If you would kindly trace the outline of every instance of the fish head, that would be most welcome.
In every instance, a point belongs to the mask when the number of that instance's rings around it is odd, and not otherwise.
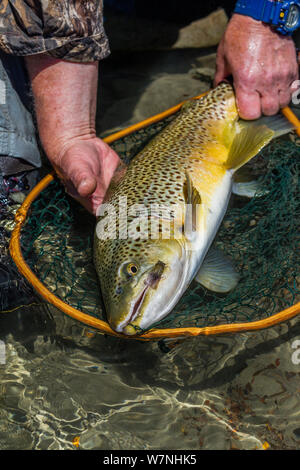
[[[118,244],[118,249],[114,249],[115,256],[113,262],[108,264],[106,270],[100,274],[100,283],[103,276],[106,280],[103,286],[101,282],[107,318],[110,325],[116,332],[127,335],[138,335],[149,328],[168,314],[177,302],[186,271],[186,252],[184,244],[181,240],[148,240],[136,242],[125,240]]]

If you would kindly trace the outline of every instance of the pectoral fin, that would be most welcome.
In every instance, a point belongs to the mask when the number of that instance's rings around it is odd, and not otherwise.
[[[195,279],[197,281],[209,290],[220,293],[226,293],[235,288],[239,280],[239,275],[228,258],[224,256],[221,250],[211,249],[208,253]]]
[[[245,182],[234,182],[233,185],[232,190],[233,194],[240,196],[249,198],[253,198],[255,196],[257,197],[266,195],[269,191],[265,189],[261,183],[255,180],[251,181]]]
[[[187,238],[192,238],[194,233],[196,232],[199,226],[200,211],[199,210],[201,203],[201,197],[198,191],[193,184],[193,182],[189,174],[186,172],[186,210],[184,224],[184,233]]]
[[[240,196],[249,198],[253,198],[254,196],[259,197],[266,195],[269,192],[261,182],[256,180],[254,176],[247,167],[243,167],[233,174],[233,185],[232,190],[233,194]]]

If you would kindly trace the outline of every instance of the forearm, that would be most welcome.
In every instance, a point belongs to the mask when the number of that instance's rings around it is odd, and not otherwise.
[[[43,55],[26,57],[26,62],[32,86],[39,133],[42,145],[50,161],[63,182],[67,191],[92,213],[96,213],[98,207],[102,202],[112,177],[120,162],[118,155],[106,144],[96,136],[95,127],[95,119],[97,96],[98,63],[76,63],[59,60]]]
[[[77,140],[90,139],[95,137],[95,119],[97,95],[98,62],[86,63],[76,63],[55,59],[43,54],[26,57],[26,63],[33,91],[38,128],[41,141],[47,156],[54,165],[59,160],[61,155]]]

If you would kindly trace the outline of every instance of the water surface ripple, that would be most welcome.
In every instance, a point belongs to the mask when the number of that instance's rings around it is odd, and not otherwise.
[[[181,341],[164,343],[122,340],[93,333],[50,307],[32,307],[0,316],[0,339],[5,343],[6,363],[0,365],[0,449],[76,449],[72,440],[79,436],[79,449],[150,449],[298,449],[300,442],[300,388],[299,383],[300,365],[292,362],[293,342],[300,339],[300,325],[297,319],[264,331],[227,336],[194,338]]]

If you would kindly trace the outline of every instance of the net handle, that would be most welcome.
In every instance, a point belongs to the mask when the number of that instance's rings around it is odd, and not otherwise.
[[[64,302],[48,290],[44,284],[39,280],[29,267],[23,257],[20,244],[20,239],[21,229],[26,220],[29,209],[33,202],[39,195],[55,178],[55,172],[53,171],[43,178],[32,190],[25,199],[23,203],[16,213],[15,218],[15,227],[12,233],[10,241],[10,253],[19,271],[44,299],[74,319],[84,324],[110,335],[128,339],[142,340],[145,341],[154,339],[192,337],[202,335],[213,335],[258,330],[270,327],[294,317],[300,313],[300,302],[270,317],[260,320],[252,322],[220,325],[209,327],[192,327],[160,329],[153,329],[139,336],[125,336],[117,333],[105,322],[82,312]],[[181,103],[167,110],[130,127],[102,139],[109,144],[136,131],[159,121],[177,112],[186,101]],[[283,114],[296,128],[296,132],[300,137],[300,122],[290,108],[287,107],[282,109]],[[208,93],[206,92],[191,99],[198,99]]]
[[[289,107],[285,107],[281,109],[282,114],[288,119],[291,124],[295,126],[295,130],[298,136],[300,137],[300,122],[297,117]]]

